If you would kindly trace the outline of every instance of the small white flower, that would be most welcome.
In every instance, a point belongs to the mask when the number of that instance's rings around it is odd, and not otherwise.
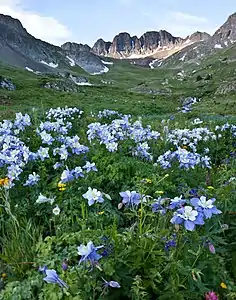
[[[53,210],[53,214],[55,215],[59,215],[60,213],[60,209],[57,204],[56,206]]]
[[[192,123],[192,124],[197,125],[203,123],[203,121],[202,121],[198,118],[194,119],[194,121]]]

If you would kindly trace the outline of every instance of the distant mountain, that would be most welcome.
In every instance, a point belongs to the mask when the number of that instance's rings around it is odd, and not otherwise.
[[[235,14],[230,15],[226,21],[213,35],[213,36],[203,41],[195,43],[184,48],[179,51],[171,56],[167,58],[162,62],[162,66],[170,66],[177,65],[185,63],[198,63],[203,57],[221,49],[227,48],[236,42],[236,12]],[[160,65],[160,61],[154,65],[154,67]]]
[[[55,46],[40,40],[30,35],[18,20],[6,15],[0,14],[0,60],[11,65],[27,68],[27,70],[41,72],[60,72],[73,66],[79,66],[89,73],[101,73],[109,69],[104,65],[99,57],[90,51],[90,47],[86,45],[80,45],[71,43],[67,43],[60,47]]]
[[[142,58],[150,56],[157,58],[162,58],[168,56],[192,43],[202,40],[207,40],[210,36],[208,33],[197,32],[190,36],[184,39],[179,37],[174,37],[168,32],[164,30],[158,31],[150,31],[145,33],[139,38],[136,36],[130,36],[130,34],[126,32],[120,33],[114,37],[113,42],[106,42],[102,39],[100,39],[96,42],[92,48],[93,52],[98,55],[111,57],[116,58],[131,58],[129,59]]]
[[[184,38],[174,36],[170,33],[164,30],[156,31],[149,31],[143,34],[140,38],[133,36],[126,32],[122,32],[115,36],[112,42],[107,42],[100,38],[92,48],[86,45],[68,42],[59,47],[37,39],[28,33],[19,20],[6,15],[0,14],[0,60],[11,65],[22,67],[33,72],[42,72],[65,73],[72,68],[77,66],[92,74],[101,74],[108,71],[112,63],[104,61],[101,57],[109,57],[123,59],[129,59],[130,63],[153,68],[163,66],[180,66],[185,63],[198,63],[201,58],[217,50],[228,47],[236,42],[236,12],[227,18],[227,21],[211,36],[205,32],[196,32]]]

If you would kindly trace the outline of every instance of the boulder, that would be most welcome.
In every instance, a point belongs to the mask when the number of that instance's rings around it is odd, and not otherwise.
[[[16,90],[16,87],[14,83],[9,79],[5,78],[2,76],[0,76],[0,88],[10,90],[8,91],[12,91]]]

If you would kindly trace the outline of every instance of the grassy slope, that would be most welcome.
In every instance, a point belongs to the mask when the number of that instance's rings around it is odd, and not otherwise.
[[[184,68],[185,76],[184,81],[179,81],[177,74],[183,69],[167,69],[161,68],[152,70],[134,65],[130,65],[128,61],[118,60],[113,60],[115,65],[109,65],[110,71],[106,74],[94,76],[87,74],[79,68],[71,68],[75,74],[86,76],[92,84],[96,84],[101,86],[80,86],[80,93],[66,93],[43,89],[39,86],[43,76],[38,76],[24,70],[16,69],[0,65],[1,75],[11,78],[17,84],[17,90],[12,92],[0,90],[0,119],[7,118],[17,111],[29,111],[33,108],[47,108],[67,105],[72,106],[78,106],[85,110],[115,109],[126,113],[130,113],[138,115],[150,115],[158,117],[175,113],[181,96],[197,96],[202,98],[202,101],[196,106],[195,111],[198,115],[236,115],[236,95],[232,94],[216,96],[215,92],[218,86],[227,81],[232,80],[236,80],[236,60],[232,61],[235,55],[235,51],[236,45],[226,50],[219,51],[217,54],[207,57],[203,60],[201,65],[189,65]],[[139,87],[149,89],[162,90],[166,88],[171,89],[172,93],[168,95],[155,96],[151,94],[132,93],[129,89]],[[196,81],[197,75],[205,76],[209,73],[213,75],[213,79],[208,81]],[[109,85],[102,85],[101,80],[112,81],[113,83]],[[167,84],[163,84],[165,80],[169,80]],[[228,61],[221,61],[227,57]],[[2,98],[7,95],[9,99]]]

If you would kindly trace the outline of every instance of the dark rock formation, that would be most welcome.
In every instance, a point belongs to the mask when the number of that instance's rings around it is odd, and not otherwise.
[[[112,43],[110,42],[106,42],[102,39],[99,39],[94,45],[92,49],[93,52],[97,54],[102,56],[106,56],[109,52],[110,47]]]
[[[64,50],[72,52],[82,52],[80,51],[90,52],[91,49],[87,44],[83,45],[85,44],[80,44],[69,42],[64,43],[61,47]]]
[[[235,13],[231,15],[230,15],[227,20],[214,34],[212,38],[215,42],[227,42],[230,44],[236,42],[236,13]],[[225,46],[227,46],[226,44]]]
[[[232,92],[233,93],[235,94],[236,90],[236,81],[232,81],[230,82],[224,82],[221,86],[220,85],[217,89],[215,93],[217,95],[224,95]]]
[[[192,42],[196,42],[205,41],[209,39],[210,37],[211,39],[211,35],[205,32],[202,32],[198,31],[194,33],[186,38],[185,40],[190,40]]]
[[[75,83],[74,83],[69,80],[62,79],[64,80],[58,80],[54,81],[50,80],[46,81],[42,84],[41,85],[42,88],[48,89],[52,89],[56,91],[63,92],[79,92],[79,87],[77,87]]]

